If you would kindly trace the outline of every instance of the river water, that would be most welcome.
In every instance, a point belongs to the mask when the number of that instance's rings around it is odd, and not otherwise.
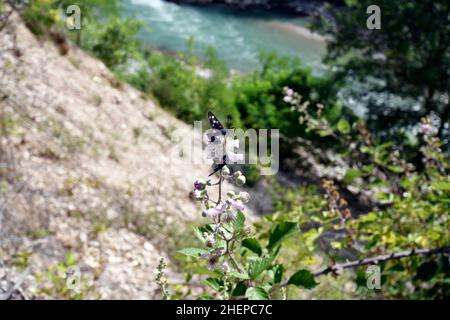
[[[188,38],[193,37],[195,42],[196,52],[201,55],[207,47],[212,47],[216,49],[219,57],[226,62],[230,68],[245,72],[258,67],[258,56],[261,50],[270,51],[275,51],[283,56],[299,57],[304,64],[310,67],[316,72],[321,72],[324,67],[321,61],[325,51],[325,43],[321,37],[312,33],[305,27],[306,23],[305,18],[291,17],[264,12],[250,13],[219,6],[182,6],[160,0],[124,0],[124,10],[126,15],[132,15],[145,23],[145,27],[140,36],[144,42],[167,52],[173,53],[186,50]]]

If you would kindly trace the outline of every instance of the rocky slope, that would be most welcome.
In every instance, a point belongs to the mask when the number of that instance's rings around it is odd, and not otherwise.
[[[0,153],[0,297],[57,298],[70,296],[47,274],[64,261],[76,259],[85,285],[89,286],[87,297],[142,299],[160,298],[154,279],[154,270],[161,256],[167,257],[183,239],[180,233],[185,225],[199,217],[199,207],[189,199],[188,193],[194,180],[207,174],[209,168],[181,157],[173,157],[173,143],[170,138],[174,130],[185,130],[186,134],[193,132],[191,128],[160,109],[153,101],[127,85],[120,83],[102,63],[71,45],[66,56],[51,40],[36,39],[17,16],[13,16],[12,22],[0,32],[0,116],[1,120]],[[172,281],[178,281],[177,273],[171,272]],[[13,283],[21,285],[13,288]]]

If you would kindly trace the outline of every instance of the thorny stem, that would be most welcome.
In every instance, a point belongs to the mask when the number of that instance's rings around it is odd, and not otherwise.
[[[228,255],[228,256],[232,262],[234,266],[238,272],[242,273],[242,271],[237,262],[237,261],[232,252],[232,249],[230,249],[230,242],[231,242],[233,238],[229,239],[230,240],[225,239],[226,241],[226,250],[225,254]]]
[[[228,255],[234,266],[239,273],[242,273],[243,272],[239,266],[237,262],[237,261],[232,253],[232,251],[231,253],[229,250]]]
[[[235,240],[234,239],[234,236],[228,239],[223,233],[224,232],[219,232],[220,236],[225,240],[226,244],[226,249],[224,254],[222,255],[227,255],[230,259],[237,271],[241,273],[243,272],[241,268],[239,266],[237,261],[232,252],[232,245],[230,245],[231,241]]]
[[[211,202],[217,205],[219,204],[215,201],[209,198],[208,194],[206,197],[206,200]]]

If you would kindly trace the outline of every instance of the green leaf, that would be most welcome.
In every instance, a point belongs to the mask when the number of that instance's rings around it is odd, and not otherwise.
[[[397,173],[402,173],[404,170],[404,168],[400,166],[396,166],[388,165],[387,168],[391,171]]]
[[[276,265],[274,269],[274,283],[280,283],[282,280],[283,275],[285,270],[284,269],[283,265]]]
[[[362,176],[362,172],[360,170],[354,169],[348,169],[343,179],[344,183],[347,184],[351,184],[354,180],[355,179]]]
[[[203,281],[208,285],[208,286],[217,291],[220,291],[222,286],[223,286],[223,281],[220,279],[216,278],[212,278],[210,277]]]
[[[294,275],[292,275],[288,281],[288,284],[296,285],[297,286],[301,286],[307,289],[310,289],[314,287],[318,284],[315,280],[313,275],[310,271],[302,269],[302,270],[297,271]]]
[[[203,243],[205,240],[203,235],[205,232],[208,233],[212,232],[213,230],[210,224],[206,224],[206,225],[200,227],[196,227],[195,226],[194,231],[198,239]]]
[[[194,231],[198,239],[202,242],[206,241],[205,240],[203,236],[203,233],[201,229],[197,227],[196,228],[195,226]]]
[[[234,230],[238,231],[242,230],[245,224],[245,216],[239,209],[237,215],[237,216],[235,220],[232,222]]]
[[[258,255],[261,255],[262,253],[262,249],[258,241],[254,238],[247,238],[242,241],[242,246],[248,249]]]
[[[66,260],[66,265],[68,266],[72,266],[77,264],[77,260],[76,257],[73,252],[68,252],[70,253],[67,253],[65,258]]]
[[[391,272],[401,272],[405,271],[405,270],[404,266],[400,263],[396,263],[398,264],[395,264],[386,271]]]
[[[245,295],[249,300],[267,300],[269,299],[269,295],[267,292],[267,291],[260,287],[251,287],[246,290]]]
[[[255,279],[263,272],[269,268],[274,258],[273,256],[268,256],[270,257],[258,258],[257,258],[251,261],[248,269],[248,273],[251,279]]]
[[[243,272],[234,271],[230,271],[228,274],[228,275],[239,279],[246,280],[250,278],[250,277],[247,272],[243,271]]]
[[[298,224],[293,222],[288,222],[284,221],[284,222],[279,223],[272,232],[270,236],[268,245],[267,246],[267,250],[271,250],[279,245],[286,238],[296,232],[298,228]]]
[[[208,251],[200,248],[185,248],[176,252],[183,254],[187,256],[198,257],[203,254],[208,253]]]
[[[351,127],[349,123],[346,119],[340,119],[337,125],[337,129],[343,134],[347,134],[350,133],[351,129]]]
[[[433,261],[429,261],[422,264],[421,264],[417,270],[417,274],[416,277],[421,280],[426,281],[432,280],[430,279],[434,277],[434,276],[438,268],[437,262]]]
[[[213,300],[215,299],[211,296],[207,295],[203,295],[199,297],[198,300]]]
[[[377,220],[378,218],[378,217],[377,213],[373,212],[369,212],[369,213],[361,215],[359,218],[359,221],[362,222],[372,222]]]
[[[236,286],[232,292],[232,296],[244,296],[246,293],[247,287],[243,281],[242,281],[238,283],[237,282]]]
[[[431,184],[432,189],[437,190],[446,191],[450,191],[450,182],[436,182]]]
[[[320,137],[326,137],[331,135],[331,131],[329,130],[318,130],[317,133],[318,133]]]
[[[361,146],[360,151],[363,153],[371,154],[373,153],[373,149],[371,147],[365,146]]]

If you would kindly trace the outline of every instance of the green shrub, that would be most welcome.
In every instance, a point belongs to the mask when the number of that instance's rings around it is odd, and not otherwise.
[[[41,36],[47,34],[51,27],[52,27],[62,20],[56,3],[56,2],[52,0],[32,0],[25,9],[22,13],[22,17],[28,28],[35,34]]]
[[[138,53],[139,44],[136,38],[136,36],[142,24],[131,19],[120,19],[113,19],[100,31],[97,39],[95,45],[93,45],[92,50],[107,66],[113,68],[126,63],[132,58],[136,57]]]

